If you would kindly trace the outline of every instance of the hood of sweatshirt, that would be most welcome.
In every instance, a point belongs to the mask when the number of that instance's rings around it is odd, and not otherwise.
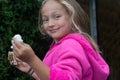
[[[64,40],[69,39],[73,39],[77,41],[81,44],[84,49],[86,57],[88,58],[89,62],[91,65],[94,71],[93,70],[94,74],[93,76],[94,78],[92,79],[97,80],[97,79],[102,80],[106,80],[109,75],[109,66],[108,65],[100,54],[100,53],[95,50],[94,49],[91,45],[89,41],[86,39],[84,35],[77,33],[74,33],[70,34],[66,36],[61,40],[60,39],[59,43]]]

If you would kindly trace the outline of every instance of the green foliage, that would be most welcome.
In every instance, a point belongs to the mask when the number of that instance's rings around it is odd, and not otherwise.
[[[12,37],[16,34],[21,34],[23,38],[24,42],[25,42],[32,46],[32,47],[37,55],[41,58],[43,58],[44,54],[46,51],[48,47],[44,47],[47,45],[50,45],[45,42],[47,42],[39,32],[38,27],[38,14],[40,3],[39,4],[38,0],[0,0],[0,80],[33,80],[33,78],[29,76],[29,75],[19,71],[19,70],[9,64],[9,61],[7,59],[8,51],[10,51],[11,41]],[[37,53],[41,53],[40,55]]]

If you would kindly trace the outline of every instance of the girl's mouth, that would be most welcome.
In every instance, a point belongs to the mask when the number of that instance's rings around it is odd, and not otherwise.
[[[57,28],[53,29],[50,29],[50,32],[55,33],[56,32],[61,28]]]

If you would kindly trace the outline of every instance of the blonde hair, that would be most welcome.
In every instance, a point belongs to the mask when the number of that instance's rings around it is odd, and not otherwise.
[[[89,23],[89,17],[88,16],[81,7],[80,4],[77,3],[76,0],[53,0],[59,3],[64,6],[66,10],[71,17],[72,21],[72,30],[75,32],[77,32],[84,35],[86,38],[91,44],[96,51],[100,52],[99,48],[97,44],[95,42],[89,35],[87,32],[89,32],[89,26],[90,26]],[[42,23],[41,24],[42,21],[40,16],[41,16],[39,13],[39,25],[41,33],[43,33],[44,35],[45,32],[42,27],[41,25]],[[44,5],[48,0],[44,0],[42,3],[41,8],[41,10]],[[84,31],[87,30],[88,30],[88,31]]]

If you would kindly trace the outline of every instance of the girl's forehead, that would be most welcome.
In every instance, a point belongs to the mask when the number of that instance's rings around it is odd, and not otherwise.
[[[48,0],[43,6],[41,10],[41,12],[42,14],[48,12],[48,13],[51,12],[59,12],[66,11],[66,8],[65,10],[64,6],[57,2],[53,0]]]
[[[44,3],[41,10],[46,10],[53,9],[57,9],[64,8],[61,4],[56,1],[52,0],[48,0],[45,4]]]

